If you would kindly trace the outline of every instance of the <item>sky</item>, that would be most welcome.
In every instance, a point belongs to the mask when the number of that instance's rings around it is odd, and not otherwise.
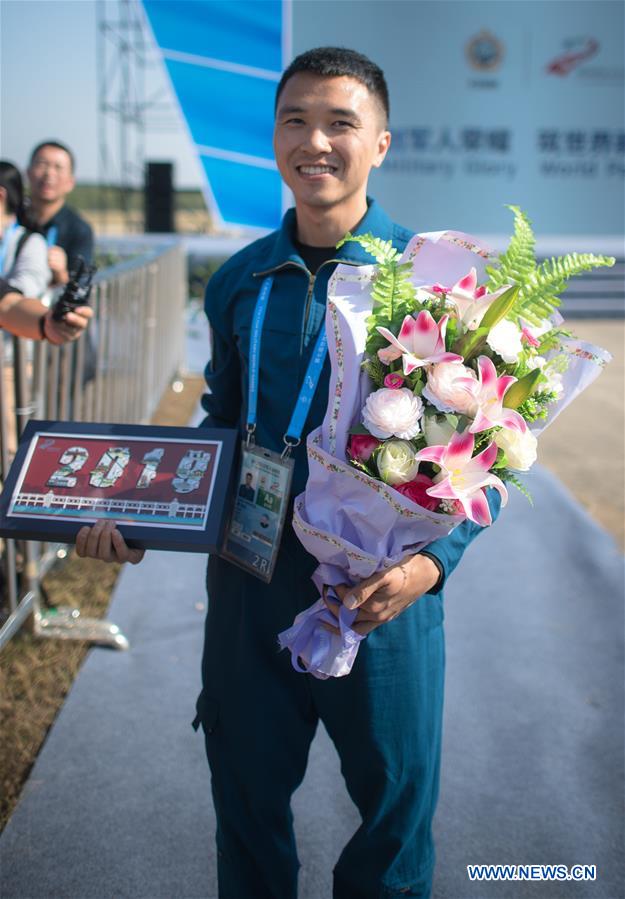
[[[55,138],[69,145],[77,156],[77,177],[79,181],[96,182],[98,178],[97,3],[93,0],[0,0],[0,155],[22,168],[26,165],[31,150],[40,140]],[[167,119],[174,133],[147,130],[145,159],[174,162],[174,183],[177,188],[199,187],[201,183],[199,168],[171,93],[162,62],[153,54],[153,64],[146,69],[146,96],[157,96],[168,102]],[[113,174],[118,170],[119,142],[113,117],[108,117]],[[108,11],[111,15],[118,4],[108,3]],[[113,72],[109,82],[115,90],[116,82]]]

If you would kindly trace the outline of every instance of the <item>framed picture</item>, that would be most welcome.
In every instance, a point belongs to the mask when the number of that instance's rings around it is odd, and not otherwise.
[[[219,551],[233,500],[235,465],[240,440],[235,430],[43,421],[32,420],[27,424],[0,498],[0,535],[11,538],[72,543],[81,527],[102,518],[115,520],[129,546],[151,549],[208,553]]]

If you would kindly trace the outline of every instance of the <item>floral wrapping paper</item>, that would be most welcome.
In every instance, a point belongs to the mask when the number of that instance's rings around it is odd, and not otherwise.
[[[428,543],[451,532],[466,516],[431,512],[414,503],[393,488],[351,466],[345,453],[351,427],[360,421],[361,410],[373,386],[361,369],[367,338],[367,319],[372,310],[371,283],[376,267],[338,265],[329,283],[326,322],[331,370],[328,407],[322,426],[309,434],[307,441],[309,476],[305,491],[295,499],[293,525],[302,545],[320,562],[312,577],[321,594],[323,585],[353,584],[425,547]],[[294,667],[321,679],[349,674],[362,639],[351,627],[356,613],[341,607],[340,635],[331,634],[322,623],[335,623],[321,599],[297,617],[291,628],[279,635],[280,646],[290,650]],[[439,282],[454,284],[474,266],[479,281],[486,279],[485,267],[497,257],[476,239],[460,232],[448,231],[416,235],[407,246],[400,261],[413,263],[412,282],[417,287]],[[552,405],[548,419],[532,423],[531,429],[537,436],[595,378],[611,357],[606,351],[580,340],[566,340],[565,351],[570,355],[569,366],[563,377],[563,390],[558,402]]]

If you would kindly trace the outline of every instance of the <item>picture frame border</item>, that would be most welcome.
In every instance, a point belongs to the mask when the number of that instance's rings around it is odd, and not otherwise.
[[[13,494],[28,459],[32,440],[38,434],[101,438],[109,436],[120,442],[124,437],[148,440],[166,439],[192,443],[194,448],[206,442],[220,445],[206,522],[204,528],[196,529],[163,525],[158,527],[138,524],[126,525],[120,521],[118,528],[129,547],[180,552],[218,553],[221,547],[233,500],[234,479],[236,475],[240,441],[239,432],[234,429],[179,427],[156,425],[54,421],[34,419],[28,422],[20,439],[16,453],[0,495],[0,536],[8,539],[41,541],[73,544],[80,528],[95,522],[86,518],[83,522],[44,518],[37,516],[9,516],[8,512]]]

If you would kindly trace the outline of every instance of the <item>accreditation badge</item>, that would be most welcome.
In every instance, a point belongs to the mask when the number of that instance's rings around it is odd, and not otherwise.
[[[245,569],[267,583],[271,582],[286,516],[294,465],[292,459],[256,445],[243,442],[239,472],[235,485],[234,506],[221,553],[222,557]]]

